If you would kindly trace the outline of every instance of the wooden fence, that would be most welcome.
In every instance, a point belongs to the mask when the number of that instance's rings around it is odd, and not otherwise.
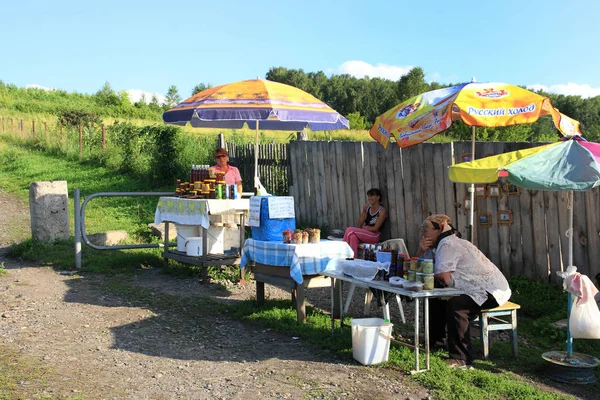
[[[450,216],[457,228],[467,237],[469,212],[465,207],[465,199],[468,195],[469,185],[452,183],[448,178],[447,168],[454,162],[459,162],[471,152],[471,142],[439,143],[426,143],[403,150],[393,144],[384,149],[378,143],[350,142],[297,142],[289,143],[289,151],[291,178],[290,193],[295,199],[297,225],[341,228],[356,225],[362,205],[366,202],[366,191],[373,186],[383,191],[383,203],[388,207],[389,217],[383,231],[383,236],[405,238],[409,251],[414,253],[418,246],[418,229],[423,219],[433,213],[444,213]],[[560,282],[556,272],[568,264],[568,192],[536,191],[521,189],[517,193],[502,182],[497,182],[498,186],[488,185],[483,189],[498,195],[477,197],[475,204],[476,217],[475,241],[479,248],[508,276],[524,275],[545,282]],[[575,192],[574,198],[574,263],[580,272],[592,277],[600,272],[600,212],[600,197],[599,188],[586,192]],[[476,158],[534,146],[536,144],[477,142]],[[501,221],[499,211],[507,220]]]
[[[258,174],[264,187],[269,193],[277,195],[288,195],[289,191],[289,174],[288,144],[259,144]],[[237,145],[233,144],[227,144],[229,155],[231,165],[238,167],[244,183],[244,190],[250,190],[254,187],[253,183],[254,179],[254,159],[255,149],[254,144]]]

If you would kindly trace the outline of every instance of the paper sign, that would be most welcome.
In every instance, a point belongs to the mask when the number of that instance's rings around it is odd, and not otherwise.
[[[249,214],[248,221],[248,226],[255,227],[260,227],[260,215],[261,201],[261,197],[254,196],[251,197],[249,202],[250,204]]]
[[[267,198],[268,203],[269,217],[270,219],[285,218],[295,218],[294,205],[294,198],[290,196],[273,196]]]

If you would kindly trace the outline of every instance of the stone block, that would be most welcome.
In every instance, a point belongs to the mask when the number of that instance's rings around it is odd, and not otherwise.
[[[152,232],[153,235],[156,236],[162,240],[164,240],[165,224],[165,223],[158,224],[152,223],[151,222],[148,226]],[[176,224],[170,222],[169,227],[169,240],[172,241],[177,237],[177,231]]]
[[[128,235],[126,231],[122,230],[112,230],[107,232],[91,234],[87,235],[87,236],[91,243],[100,246],[111,246],[116,245],[128,239]]]
[[[29,195],[32,239],[45,242],[52,242],[57,239],[66,240],[70,235],[67,181],[56,181],[46,182],[35,182],[30,185]]]

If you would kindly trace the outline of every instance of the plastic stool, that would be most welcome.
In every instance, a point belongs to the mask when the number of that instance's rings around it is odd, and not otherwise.
[[[520,309],[520,305],[511,302],[507,302],[503,305],[495,308],[481,310],[477,319],[473,323],[480,328],[480,336],[483,348],[483,358],[488,361],[489,353],[489,331],[506,330],[512,330],[510,337],[513,358],[517,357],[518,338],[517,333],[517,310]],[[502,317],[503,316],[510,316],[510,321],[497,317]]]

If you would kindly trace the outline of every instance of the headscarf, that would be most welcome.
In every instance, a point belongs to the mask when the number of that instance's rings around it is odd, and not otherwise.
[[[444,231],[451,229],[449,224],[451,220],[450,217],[444,214],[435,214],[431,215],[424,220],[421,227],[428,227],[432,229]]]

